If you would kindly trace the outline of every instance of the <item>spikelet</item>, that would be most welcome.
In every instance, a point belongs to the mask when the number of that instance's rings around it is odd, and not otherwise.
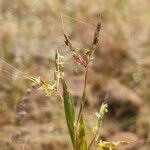
[[[99,21],[97,24],[97,27],[96,27],[94,35],[93,40],[90,51],[88,52],[89,58],[90,59],[94,58],[93,57],[94,51],[95,53],[96,45],[98,44],[99,40],[99,36],[101,27],[101,23]]]
[[[72,44],[72,43],[66,34],[64,32],[65,43],[69,48],[71,51],[71,52],[76,53],[80,51],[80,50],[81,49],[76,46]]]

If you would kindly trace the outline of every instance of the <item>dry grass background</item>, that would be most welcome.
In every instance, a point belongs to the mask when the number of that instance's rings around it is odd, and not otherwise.
[[[42,76],[48,80],[50,80],[51,71],[54,65],[53,60],[54,54],[57,47],[64,55],[69,55],[64,44],[64,40],[62,34],[62,28],[61,15],[63,12],[64,27],[72,40],[74,42],[81,47],[86,47],[90,44],[93,34],[93,30],[99,18],[99,14],[101,14],[102,26],[100,42],[99,46],[97,47],[95,59],[91,69],[92,73],[89,77],[89,81],[93,86],[89,93],[89,99],[94,97],[97,100],[89,100],[89,104],[87,104],[87,112],[88,116],[87,121],[91,120],[88,127],[90,130],[95,119],[93,111],[98,110],[95,106],[100,97],[104,98],[105,88],[110,80],[117,80],[120,86],[126,88],[138,96],[145,106],[142,106],[142,112],[138,113],[136,124],[132,125],[128,124],[126,131],[134,133],[136,143],[146,138],[147,142],[149,137],[148,130],[148,124],[149,120],[148,113],[150,96],[149,92],[150,86],[150,19],[149,0],[108,0],[110,1],[102,0],[98,1],[94,0],[83,0],[82,2],[78,0],[14,0],[0,0],[0,57],[12,65],[21,70],[30,74]],[[0,99],[1,103],[0,114],[0,149],[24,149],[52,149],[70,149],[64,118],[62,107],[54,96],[49,100],[35,89],[32,89],[30,95],[26,95],[26,91],[29,87],[30,83],[26,82],[15,69],[4,63],[2,68],[2,61],[1,59],[0,78],[1,83],[0,88]],[[82,71],[80,67],[71,62],[71,58],[68,56],[65,72],[66,76],[73,76],[67,79],[71,81],[70,85],[74,90],[74,96],[79,97],[79,91],[82,74]],[[29,113],[21,126],[14,126],[13,123],[17,101],[25,96],[30,98],[30,104]],[[117,133],[123,131],[121,124],[115,120],[109,118],[110,125],[103,131],[104,137],[110,137],[110,133]],[[145,148],[143,145],[139,148],[148,150],[148,144],[145,144]],[[94,81],[95,78],[100,78],[100,82]],[[74,87],[76,83],[78,88]],[[134,97],[128,99],[137,99]],[[73,79],[77,77],[77,80]],[[123,97],[118,99],[124,99]],[[120,107],[124,110],[125,108]],[[112,93],[114,92],[112,88]]]

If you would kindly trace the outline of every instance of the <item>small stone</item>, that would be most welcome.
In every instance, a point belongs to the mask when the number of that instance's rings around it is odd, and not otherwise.
[[[27,94],[31,94],[31,89],[29,87],[27,90]]]

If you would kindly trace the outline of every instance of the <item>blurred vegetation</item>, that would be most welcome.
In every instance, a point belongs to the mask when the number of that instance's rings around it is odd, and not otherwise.
[[[64,27],[69,36],[72,41],[81,47],[85,48],[92,42],[93,32],[97,22],[101,17],[102,23],[102,27],[100,41],[96,51],[95,60],[92,65],[92,73],[89,77],[89,83],[93,84],[92,90],[89,93],[89,102],[86,111],[88,118],[89,126],[86,128],[91,128],[96,118],[91,112],[98,110],[98,106],[101,101],[99,99],[104,99],[109,80],[118,80],[114,84],[114,88],[119,84],[127,89],[132,96],[122,98],[120,95],[115,97],[116,93],[112,87],[110,90],[113,94],[107,97],[110,102],[111,110],[115,117],[112,119],[108,118],[110,124],[109,128],[106,123],[103,133],[105,138],[110,137],[110,133],[116,133],[124,131],[135,133],[139,140],[148,140],[149,136],[148,132],[149,120],[150,96],[149,92],[150,86],[150,19],[149,0],[102,0],[98,1],[94,0],[83,0],[82,2],[78,0],[12,0],[0,0],[0,57],[1,61],[0,68],[0,99],[1,103],[0,114],[0,127],[2,132],[0,134],[0,149],[20,149],[25,143],[26,149],[67,149],[71,149],[69,142],[69,138],[64,135],[67,131],[64,120],[64,115],[62,109],[62,104],[56,103],[57,99],[53,96],[49,101],[39,91],[30,87],[30,83],[26,81],[21,72],[10,66],[6,63],[2,63],[2,59],[22,71],[29,74],[44,77],[46,80],[51,81],[52,69],[54,66],[54,55],[57,48],[61,52],[68,57],[65,67],[65,74],[71,82],[69,87],[74,87],[73,83],[80,85],[83,72],[80,67],[71,62],[69,54],[66,50],[62,33],[62,27],[61,15],[63,13]],[[26,96],[29,97],[31,103],[28,109],[29,114],[25,117],[21,126],[15,126],[13,122],[16,111],[16,107],[19,100]],[[127,108],[130,104],[119,104],[112,101],[116,98],[120,100],[125,99],[134,99],[135,103],[138,98],[143,102],[142,111],[140,111],[132,118],[128,118],[131,113]],[[78,98],[80,89],[74,89],[74,96]],[[148,149],[149,144],[145,144],[145,148],[143,145],[138,149]],[[118,120],[122,115],[128,117],[123,120],[119,121]],[[30,95],[26,94],[29,88],[32,89]],[[137,111],[136,107],[132,108],[129,110]],[[74,77],[78,77],[80,79],[74,81]],[[132,139],[137,141],[138,139]]]

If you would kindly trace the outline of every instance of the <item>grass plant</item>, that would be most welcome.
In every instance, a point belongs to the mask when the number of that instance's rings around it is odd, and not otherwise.
[[[98,22],[97,26],[95,30],[93,40],[90,48],[86,49],[82,49],[73,44],[66,33],[64,32],[65,43],[71,53],[73,58],[75,62],[81,65],[84,71],[84,80],[82,92],[82,96],[80,102],[80,107],[78,111],[77,112],[75,111],[74,100],[69,90],[62,70],[64,63],[64,56],[61,55],[57,49],[56,52],[55,57],[55,61],[54,78],[53,83],[50,84],[45,81],[40,77],[37,78],[33,77],[28,77],[28,79],[39,86],[39,88],[43,89],[45,91],[45,95],[50,97],[52,93],[56,93],[64,104],[64,110],[66,118],[66,122],[68,129],[73,148],[75,150],[89,150],[98,149],[105,150],[103,149],[115,150],[115,149],[118,145],[127,144],[127,142],[125,141],[119,141],[115,142],[107,141],[103,141],[99,139],[102,122],[105,115],[108,111],[108,106],[106,103],[102,103],[100,110],[96,115],[97,119],[96,127],[94,135],[91,141],[87,141],[87,136],[85,128],[84,113],[83,111],[85,103],[87,98],[87,94],[86,90],[87,86],[88,73],[90,65],[93,60],[94,53],[99,40],[99,36],[101,27],[101,23]],[[62,87],[63,91],[61,94],[60,90],[60,87]]]

